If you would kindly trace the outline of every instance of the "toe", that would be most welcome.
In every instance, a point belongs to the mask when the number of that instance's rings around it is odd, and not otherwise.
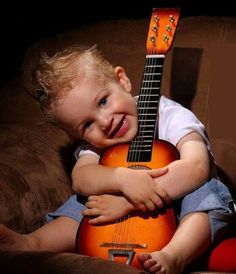
[[[142,253],[144,254],[139,254],[138,257],[139,262],[142,264],[149,259],[151,259],[151,255],[146,253]]]

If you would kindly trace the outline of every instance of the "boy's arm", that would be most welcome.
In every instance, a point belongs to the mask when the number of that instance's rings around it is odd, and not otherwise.
[[[104,166],[99,164],[99,157],[92,155],[83,155],[78,160],[72,172],[72,186],[74,191],[86,196],[95,195],[100,195],[106,193],[121,193],[137,208],[143,211],[149,210],[153,210],[156,206],[160,208],[166,204],[170,203],[169,197],[165,190],[153,180],[153,177],[161,176],[167,172],[167,168],[152,170],[137,170],[121,167],[113,168]]]
[[[180,155],[180,159],[173,162],[168,165],[168,173],[162,176],[155,179],[156,183],[161,185],[166,191],[171,199],[174,200],[179,198],[191,192],[200,186],[208,179],[209,175],[209,152],[205,143],[202,137],[196,132],[192,132],[181,139],[177,145]]]
[[[119,187],[114,179],[115,169],[103,166],[99,164],[99,156],[91,154],[85,154],[78,159],[72,171],[72,187],[75,192],[82,194],[86,196],[93,195],[99,195],[105,193],[113,193],[120,192]]]

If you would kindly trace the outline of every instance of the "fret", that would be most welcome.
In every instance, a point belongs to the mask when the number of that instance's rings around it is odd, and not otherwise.
[[[143,83],[153,83],[151,84],[155,83],[154,84],[158,81],[156,80],[143,80]]]
[[[151,149],[144,149],[140,148],[132,149],[131,147],[130,151],[133,152],[151,152]]]
[[[149,95],[145,94],[140,94],[139,97],[145,97],[143,96],[148,97],[146,96],[150,97],[148,96],[154,96],[159,97],[159,94],[147,94]]]
[[[155,111],[151,110],[147,110],[150,112],[147,113],[143,112],[139,112],[138,117],[140,121],[145,122],[149,122],[150,125],[152,121],[153,124],[155,124],[154,121],[156,120],[157,116],[156,109]]]
[[[139,119],[142,124],[144,123],[144,122],[149,124],[153,123],[155,125],[154,121],[156,121],[156,119],[157,115],[155,114],[152,115],[154,116],[147,115],[147,116],[144,114],[141,113],[139,114],[147,117],[142,117]]]
[[[140,149],[144,147],[146,148],[144,149],[151,149],[152,147],[152,143],[150,144],[145,144],[147,145],[140,143],[131,145],[130,144],[130,148],[134,149],[139,148]]]
[[[161,88],[159,87],[142,87],[141,90],[158,90]]]
[[[151,109],[155,109],[156,110],[158,108],[154,107],[150,107],[147,109],[151,110]],[[148,108],[146,107],[141,107],[138,109],[146,109]]]
[[[153,138],[153,135],[141,135],[142,138],[151,138],[149,139]]]
[[[155,123],[157,115],[153,115],[153,118],[152,116],[150,117],[151,116],[144,117],[140,117],[142,118],[138,120],[141,120],[139,121],[141,125],[141,121],[143,126],[144,125],[146,124],[147,125],[153,124],[154,127],[156,123]],[[144,113],[143,115],[145,115]]]
[[[153,130],[140,130],[139,133],[145,132],[146,133],[153,133]]]
[[[159,100],[160,99],[156,97],[152,97],[148,94],[145,94],[147,95],[143,95],[140,99],[139,97],[138,103],[143,103],[141,102],[147,101],[148,103],[154,101],[154,102],[158,104],[157,105],[158,107]],[[149,100],[150,98],[150,102]]]
[[[137,135],[133,141],[142,140],[140,141],[145,140],[144,137],[146,136],[141,136]],[[150,140],[151,140],[151,139],[150,138]]]
[[[155,65],[147,65],[146,68],[157,68],[157,66]],[[161,73],[156,73],[159,75],[161,75]]]
[[[149,80],[149,77],[148,80],[143,80],[143,82],[144,84],[152,82],[150,83],[154,84],[159,85],[161,81],[157,79]]]
[[[158,114],[154,113],[138,113],[138,116],[141,116],[140,118],[143,120],[145,120],[141,118],[144,118],[142,116],[155,116]]]
[[[145,75],[143,79],[143,81],[146,80],[155,80],[159,86],[161,83],[160,76],[155,74],[150,75],[152,74],[147,74],[149,75]]]
[[[131,146],[133,143],[137,144],[135,143],[141,144],[139,143],[151,143],[154,141],[150,140],[142,140],[138,141],[135,139],[133,140]],[[151,145],[152,144],[150,144],[150,145]]]
[[[161,81],[160,77],[161,79],[161,74],[163,73],[159,72],[161,71],[156,69],[152,71],[152,72],[151,74],[149,69],[149,71],[145,71],[143,76],[143,80],[146,79],[153,79],[151,78],[156,79],[160,79]]]
[[[159,101],[158,100],[154,101],[155,100],[151,100],[149,101],[143,101],[140,103],[156,103],[156,105]],[[148,107],[149,106],[145,107],[148,108]]]
[[[153,67],[160,68],[164,67],[162,66],[164,65],[153,65]],[[146,67],[147,67],[147,66],[146,65]]]
[[[143,121],[148,122],[155,122],[157,120],[155,119],[145,119],[141,121],[145,122]]]
[[[160,75],[159,73],[150,73],[146,72],[145,71],[144,76],[146,75],[151,76],[149,75],[153,76]],[[159,81],[160,81],[160,80],[159,79]]]
[[[138,107],[140,108],[138,113],[141,114],[145,115],[146,114],[150,114],[155,115],[157,111],[157,110],[156,106],[153,106],[153,104],[148,107],[147,106],[146,104],[139,104]],[[140,118],[142,118],[141,116]],[[154,107],[151,107],[152,106]]]

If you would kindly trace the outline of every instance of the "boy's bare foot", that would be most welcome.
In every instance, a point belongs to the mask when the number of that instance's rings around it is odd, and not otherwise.
[[[138,259],[144,270],[148,271],[149,273],[162,274],[177,274],[181,273],[183,269],[182,268],[177,262],[177,258],[172,257],[168,254],[163,251],[157,251],[152,253],[142,254],[138,255]]]
[[[8,228],[4,225],[0,223],[0,251],[4,251],[23,250],[37,250],[38,245],[36,237],[32,237],[27,234],[20,234]]]

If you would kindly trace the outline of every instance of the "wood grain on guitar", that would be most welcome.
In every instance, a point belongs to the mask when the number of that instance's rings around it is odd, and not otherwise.
[[[100,164],[112,167],[121,166],[136,169],[150,169],[159,168],[167,165],[178,158],[178,153],[175,147],[166,141],[155,139],[158,135],[157,118],[163,67],[165,55],[170,48],[172,44],[179,17],[179,9],[166,8],[164,9],[153,9],[149,27],[146,47],[147,51],[145,67],[138,102],[138,112],[139,130],[137,135],[130,144],[122,144],[114,146],[106,150],[101,158]],[[78,230],[76,242],[76,251],[80,254],[98,257],[132,265],[141,269],[137,259],[137,254],[151,252],[162,249],[170,240],[175,232],[176,226],[174,213],[172,208],[167,208],[162,211],[158,210],[148,213],[133,212],[112,224],[96,225],[90,225],[86,216],[82,221]]]

